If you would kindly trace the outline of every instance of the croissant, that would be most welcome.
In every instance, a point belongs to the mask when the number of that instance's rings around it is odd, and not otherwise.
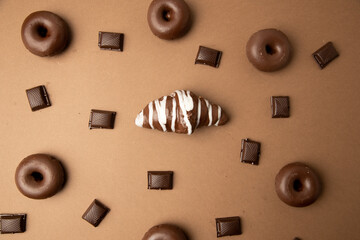
[[[228,121],[228,117],[219,105],[210,103],[206,98],[199,97],[190,91],[186,90],[177,90],[168,96],[164,96],[149,103],[136,117],[135,124],[140,127],[155,129],[165,132],[187,133],[189,135],[193,133],[195,129],[204,126],[216,125],[215,126],[223,125]]]

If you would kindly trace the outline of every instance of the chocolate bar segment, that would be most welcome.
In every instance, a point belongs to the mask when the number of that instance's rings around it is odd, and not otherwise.
[[[289,112],[290,114],[289,108],[290,110],[289,101],[289,97],[287,96],[272,96],[271,99],[272,114],[272,118],[287,118],[290,116]]]
[[[242,233],[241,230],[241,224],[240,217],[227,217],[225,218],[216,218],[216,223],[217,237],[230,236],[235,235],[239,235]]]
[[[329,63],[339,56],[339,55],[334,46],[332,42],[329,42],[327,43],[315,52],[314,51],[313,56],[320,67],[322,69],[326,67]]]
[[[98,128],[113,129],[114,127],[114,123],[116,114],[117,113],[112,111],[94,110],[95,109],[91,110],[89,122],[89,129]]]
[[[42,85],[26,90],[26,92],[30,106],[32,111],[35,111],[51,106],[51,105],[46,89],[44,85]]]
[[[173,172],[171,171],[148,171],[148,189],[172,189],[173,187]]]
[[[222,52],[214,49],[208,48],[200,45],[195,62],[195,64],[202,64],[207,65],[218,68],[219,66],[222,54]]]
[[[99,34],[98,43],[99,48],[104,50],[123,51],[124,35],[123,33],[105,32],[101,32],[100,30]]]
[[[240,156],[241,162],[245,163],[249,163],[254,165],[258,165],[260,152],[260,146],[261,144],[259,142],[253,141],[249,139],[242,139],[241,150],[241,154]]]
[[[0,233],[3,234],[18,233],[22,233],[26,231],[26,214],[0,214]]]
[[[96,199],[95,199],[88,208],[83,215],[82,218],[88,222],[96,228],[105,217],[110,210],[109,208]]]

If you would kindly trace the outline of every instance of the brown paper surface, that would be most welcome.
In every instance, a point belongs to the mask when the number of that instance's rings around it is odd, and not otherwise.
[[[297,236],[304,240],[317,239],[357,239],[360,235],[359,221],[360,209],[360,147],[359,45],[360,33],[360,2],[356,0],[319,0],[315,1],[263,0],[187,0],[194,17],[193,26],[185,37],[172,41],[165,41],[154,36],[149,29],[146,16],[150,0],[62,1],[48,0],[26,1],[1,0],[0,5],[0,109],[1,115],[0,134],[0,213],[28,213],[27,231],[23,234],[1,235],[1,239],[87,239],[140,239],[149,228],[159,223],[173,223],[183,228],[191,239],[216,239],[215,217],[241,216],[243,235],[223,239],[292,239]],[[150,101],[170,93],[177,89],[188,89],[222,106],[232,119],[227,125],[220,127],[203,127],[190,136],[138,128],[134,123],[135,115]],[[14,180],[15,169],[22,159],[33,153],[48,153],[61,160],[69,174],[65,189],[47,200],[29,200],[17,190]],[[53,11],[64,18],[70,25],[73,36],[71,44],[63,54],[49,58],[41,58],[30,53],[23,45],[20,33],[22,23],[26,16],[37,10]],[[291,208],[278,199],[274,189],[274,178],[282,166],[295,161],[307,163],[319,173],[324,187],[320,198],[312,205],[305,208]],[[270,73],[260,72],[248,62],[245,52],[246,43],[251,34],[263,28],[276,28],[282,30],[291,41],[294,51],[291,63],[281,71]],[[147,191],[147,170],[174,170],[174,189],[169,191]],[[88,121],[91,108],[116,111],[115,130],[88,130]],[[30,111],[25,90],[42,84],[46,86],[52,103],[51,107],[35,112]],[[124,52],[103,51],[97,46],[98,30],[125,33]],[[112,209],[97,229],[80,218],[95,197]],[[243,137],[262,142],[259,166],[240,163],[240,146]],[[341,56],[321,70],[310,55],[329,40],[333,42]],[[223,54],[219,68],[193,64],[199,45],[221,50]],[[290,96],[291,116],[287,119],[271,119],[270,97],[277,95]]]

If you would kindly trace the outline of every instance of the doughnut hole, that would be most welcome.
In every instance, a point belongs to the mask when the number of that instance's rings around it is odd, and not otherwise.
[[[40,173],[35,171],[31,173],[31,176],[35,182],[41,182],[43,179],[43,175]]]
[[[293,183],[293,187],[294,191],[299,192],[301,192],[303,190],[303,186],[302,182],[298,179],[295,179]]]
[[[48,30],[45,26],[41,25],[39,25],[36,30],[38,34],[38,36],[42,38],[46,38],[48,35]]]
[[[167,9],[164,9],[162,12],[162,17],[164,21],[169,22],[171,20],[171,16],[172,14],[171,10]]]
[[[276,53],[277,51],[277,49],[272,46],[268,44],[265,45],[265,50],[268,55],[272,55]]]

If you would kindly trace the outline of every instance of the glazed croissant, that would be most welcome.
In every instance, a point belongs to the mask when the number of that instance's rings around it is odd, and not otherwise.
[[[228,117],[219,105],[213,104],[206,99],[197,96],[190,91],[184,90],[177,90],[169,96],[164,96],[149,103],[136,117],[135,124],[140,127],[156,129],[166,132],[186,133],[189,135],[193,133],[195,129],[204,126],[216,125],[215,126],[223,125],[228,121]]]

